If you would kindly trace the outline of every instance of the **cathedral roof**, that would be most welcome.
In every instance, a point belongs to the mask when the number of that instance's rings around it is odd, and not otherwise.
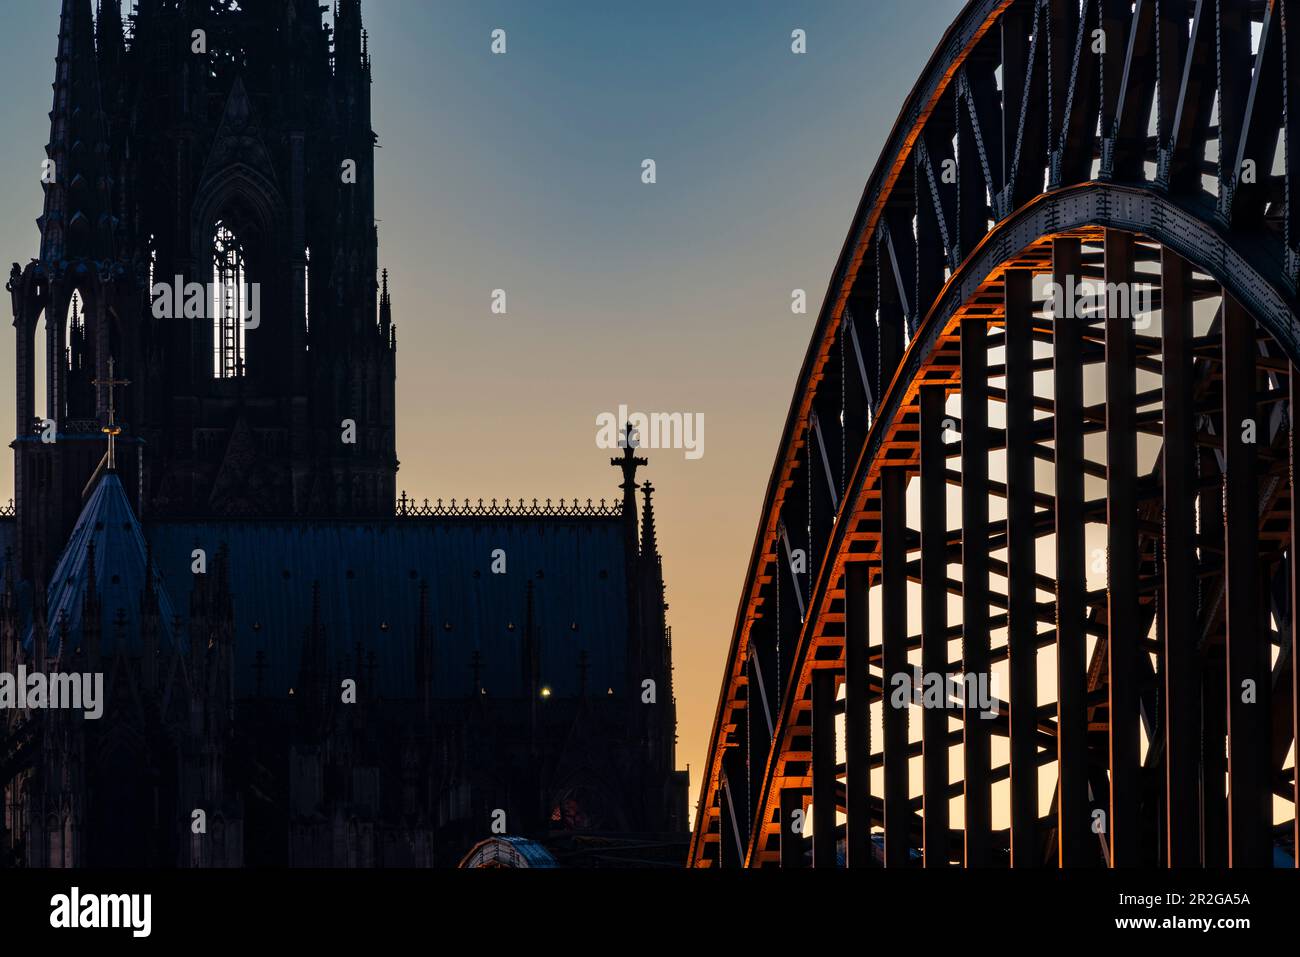
[[[87,500],[55,569],[47,591],[47,619],[50,635],[49,654],[57,654],[61,629],[66,629],[70,646],[75,649],[81,640],[85,599],[92,585],[101,604],[102,626],[101,648],[111,654],[118,619],[125,621],[123,632],[133,644],[139,642],[141,606],[149,564],[148,549],[143,532],[116,473],[103,474]],[[170,644],[173,606],[165,589],[158,586],[160,645]],[[26,641],[29,647],[34,633],[30,629]]]
[[[543,845],[537,841],[519,836],[498,836],[481,841],[466,854],[458,866],[463,869],[484,868],[529,869],[551,869],[559,866],[553,854]]]
[[[183,607],[195,580],[191,572],[193,549],[202,548],[211,556],[227,546],[235,622],[235,677],[238,694],[256,689],[258,652],[263,652],[265,693],[285,693],[297,682],[304,636],[311,624],[313,582],[320,582],[320,610],[331,669],[344,662],[349,677],[361,643],[364,657],[376,653],[376,682],[384,696],[416,697],[415,639],[419,629],[421,582],[428,585],[427,631],[434,644],[433,697],[466,699],[474,687],[475,651],[479,652],[480,683],[491,699],[522,695],[521,657],[529,580],[534,584],[534,616],[540,642],[541,685],[556,696],[573,697],[579,690],[579,655],[586,650],[590,694],[622,690],[627,632],[627,588],[621,519],[516,517],[420,519],[151,522],[145,528],[168,589]]]

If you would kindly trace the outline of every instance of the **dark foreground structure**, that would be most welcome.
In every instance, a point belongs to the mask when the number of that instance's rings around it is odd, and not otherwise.
[[[1299,821],[1295,772],[1300,446],[1300,329],[1296,305],[1300,236],[1300,2],[1276,0],[972,0],[948,31],[907,101],[866,187],[805,359],[767,493],[720,697],[689,860],[696,866],[1294,866]]]
[[[563,864],[680,863],[686,847],[686,780],[675,768],[675,713],[664,590],[649,482],[637,500],[639,457],[624,451],[620,504],[427,504],[396,498],[395,392],[396,336],[386,274],[378,283],[370,61],[359,0],[337,3],[332,37],[316,0],[142,0],[125,24],[114,1],[62,0],[39,257],[9,276],[17,345],[16,504],[0,521],[0,672],[102,674],[105,713],[9,706],[0,712],[0,866],[456,866],[473,846],[496,837]],[[36,414],[35,336],[45,335],[45,411]],[[205,286],[207,303],[187,310],[189,283]]]

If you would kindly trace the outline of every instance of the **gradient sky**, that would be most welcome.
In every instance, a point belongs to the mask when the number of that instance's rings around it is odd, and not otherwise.
[[[924,63],[961,6],[960,0],[788,0],[777,2],[554,0],[371,0],[363,5],[374,64],[373,119],[379,138],[377,200],[381,264],[389,269],[398,332],[399,486],[420,497],[617,498],[619,477],[596,442],[596,415],[619,410],[704,414],[704,457],[687,461],[682,451],[649,450],[649,456],[673,629],[681,767],[690,766],[692,814],[727,651],[763,497],[804,350],[855,207],[893,120]],[[38,252],[39,176],[48,129],[59,7],[57,0],[9,0],[0,37],[0,170],[0,261],[24,263]],[[14,339],[0,335],[0,428],[13,430]],[[797,27],[807,32],[807,54],[792,55],[789,35]],[[12,496],[11,459],[0,468],[0,501]],[[490,313],[492,289],[506,290],[508,315]],[[507,30],[507,54],[490,54],[490,32]],[[791,290],[808,293],[808,315],[791,314]],[[656,160],[658,183],[641,183],[641,162]]]

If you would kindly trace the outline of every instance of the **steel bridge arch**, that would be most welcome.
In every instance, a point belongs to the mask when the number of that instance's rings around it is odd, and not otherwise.
[[[1159,742],[1148,748],[1148,756],[1170,742],[1182,765],[1158,755],[1155,772],[1136,768],[1138,714],[1127,717],[1118,736],[1133,738],[1117,763],[1107,762],[1099,779],[1095,758],[1089,751],[1087,722],[1097,717],[1095,707],[1077,694],[1097,695],[1099,688],[1072,687],[1078,708],[1057,701],[1058,714],[1087,714],[1087,719],[1073,718],[1072,764],[1058,754],[1058,795],[1053,797],[1056,832],[1034,811],[1015,821],[1015,806],[1006,834],[992,835],[988,807],[976,808],[981,825],[972,849],[970,831],[949,831],[947,810],[917,817],[911,810],[917,799],[886,778],[883,801],[871,786],[871,767],[888,762],[889,754],[871,756],[869,732],[849,730],[870,721],[869,700],[881,698],[880,681],[893,670],[886,666],[879,677],[870,674],[871,646],[845,637],[866,626],[866,593],[881,580],[883,517],[878,499],[882,472],[900,472],[903,488],[921,456],[916,404],[921,391],[939,391],[941,398],[929,400],[930,415],[942,410],[948,393],[960,389],[962,326],[954,317],[979,319],[987,372],[987,330],[1006,327],[1007,314],[1021,319],[1030,367],[1033,357],[1034,312],[1043,310],[1028,284],[1035,273],[1053,275],[1053,252],[1059,248],[1080,275],[1094,270],[1087,251],[1092,248],[1132,283],[1142,275],[1136,259],[1161,260],[1160,312],[1186,312],[1188,342],[1183,345],[1184,373],[1165,372],[1162,352],[1160,374],[1186,388],[1188,377],[1223,379],[1231,365],[1235,377],[1265,382],[1264,395],[1296,388],[1291,366],[1300,358],[1300,329],[1296,309],[1298,196],[1290,165],[1298,144],[1291,106],[1299,104],[1300,44],[1296,41],[1300,2],[1283,0],[1082,0],[973,0],[948,30],[903,109],[867,187],[837,265],[799,379],[768,490],[737,619],[699,803],[689,862],[697,866],[801,864],[811,842],[814,862],[836,864],[841,854],[848,862],[905,864],[918,855],[929,867],[959,860],[969,864],[998,863],[994,847],[1004,836],[1008,845],[1021,844],[1018,864],[1028,864],[1045,849],[1062,864],[1093,863],[1097,853],[1082,825],[1063,826],[1067,813],[1096,812],[1099,803],[1079,795],[1106,789],[1101,859],[1107,863],[1151,862],[1153,855],[1165,863],[1269,863],[1275,842],[1262,807],[1280,789],[1278,774],[1288,778],[1286,790],[1295,810],[1295,774],[1280,768],[1278,738],[1295,736],[1294,637],[1281,641],[1272,679],[1279,703],[1265,717],[1225,705],[1227,722],[1237,719],[1238,758],[1242,758],[1244,733],[1272,725],[1271,744],[1259,744],[1260,757],[1239,760],[1227,778],[1255,803],[1222,809],[1223,853],[1211,833],[1209,851],[1189,849],[1193,839],[1204,846],[1207,835],[1177,813],[1171,825],[1168,794],[1188,785],[1191,745],[1180,736],[1166,737],[1171,722],[1208,721],[1208,711],[1200,706],[1189,716],[1190,702],[1179,700],[1171,711],[1165,685],[1159,706],[1136,700],[1136,685],[1152,685],[1152,678],[1123,680],[1124,668],[1114,671],[1127,702],[1157,711]],[[1144,546],[1135,531],[1127,564],[1136,582],[1120,599],[1159,605],[1167,572],[1160,552],[1179,537],[1173,531]],[[1294,629],[1296,563],[1290,562],[1290,525],[1295,521],[1286,492],[1278,493],[1273,480],[1274,514],[1263,518],[1288,525],[1270,569],[1290,580],[1289,601],[1272,610],[1280,632]],[[790,827],[791,820],[802,815],[810,800],[848,820],[836,830],[824,829],[809,842]],[[1218,358],[1205,358],[1206,341],[1192,342],[1190,321],[1196,301],[1218,299],[1211,337],[1223,348]],[[801,587],[787,530],[806,513],[808,584]],[[922,809],[939,789],[964,795],[966,788],[924,759]],[[1149,345],[1115,333],[1115,351],[1133,367],[1153,362]],[[1259,390],[1219,388],[1224,417],[1253,407]],[[924,577],[907,572],[908,550],[916,551],[916,537],[900,520],[894,529],[898,538],[913,537],[894,549],[897,573],[917,581]],[[922,625],[922,660],[947,662],[946,645],[957,637],[931,598],[928,612],[943,624],[942,651],[926,652]],[[1155,598],[1137,597],[1144,547],[1154,551]],[[1028,512],[1019,504],[1021,522],[1041,522],[1034,495],[1015,496],[1009,480],[1003,487],[1011,525],[1012,501],[1029,499]],[[1269,442],[1288,446],[1282,458],[1291,459],[1289,412],[1283,412],[1281,429],[1274,414]],[[1264,652],[1240,640],[1227,679],[1241,675],[1252,653],[1259,659]],[[1256,458],[1244,461],[1225,439],[1215,455],[1245,464],[1232,474],[1255,476]],[[1108,39],[1119,35],[1124,41],[1089,59],[1086,45],[1099,28]],[[1227,480],[1223,488],[1236,504],[1229,515],[1241,516],[1247,482]],[[1177,572],[1204,577],[1214,562],[1207,558],[1173,563]],[[1156,774],[1164,776],[1169,789],[1162,800],[1138,796]],[[796,598],[799,622],[786,629],[780,621],[781,599]],[[1242,160],[1268,155],[1268,173],[1244,178]],[[1020,583],[1020,609],[1034,606],[1043,582]],[[1161,430],[1190,429],[1191,404],[1181,419],[1160,412]],[[1212,148],[1239,161],[1214,164],[1216,176],[1207,186],[1206,154]],[[1232,531],[1255,523],[1236,522],[1225,532],[1228,543],[1259,542],[1259,535]],[[1029,728],[1033,735],[1064,734],[1064,722],[1053,729],[1035,728],[1041,710],[1036,699]],[[901,742],[896,728],[884,751],[902,755],[908,748],[905,719]],[[1220,601],[1248,621],[1239,587]],[[1043,764],[1040,744],[1030,742],[1027,757],[1022,746],[1020,766]],[[1210,683],[1198,658],[1199,678],[1178,689],[1182,698]],[[1164,836],[1142,835],[1154,806]],[[838,490],[830,458],[839,440],[841,471]],[[1176,660],[1157,648],[1153,656],[1160,673]],[[1114,395],[1139,398],[1121,374]],[[953,560],[932,545],[928,556],[946,569]],[[1179,488],[1200,507],[1208,503],[1202,490]],[[1216,801],[1211,787],[1198,796],[1201,812]],[[1035,609],[1031,645],[1043,645]],[[1082,655],[1084,627],[1079,625],[1072,650]],[[1124,639],[1136,649],[1149,643],[1145,634]],[[894,634],[907,634],[906,619],[899,623],[896,599]],[[891,804],[895,820],[873,835],[872,826],[888,819]],[[1031,426],[1035,401],[1032,384],[1026,394]],[[945,461],[953,455],[930,443],[931,454]],[[1131,425],[1121,431],[1120,446],[1139,430]],[[833,396],[836,359],[840,368],[840,395]],[[925,837],[929,817],[937,818],[940,829]],[[945,726],[931,725],[931,734],[952,737]],[[1156,617],[1188,621],[1167,608]],[[1114,835],[1111,821],[1124,821],[1124,834]],[[1022,792],[1018,803],[1022,811],[1034,802]],[[1258,362],[1245,363],[1260,339]],[[894,442],[900,429],[910,431],[908,442]],[[955,182],[946,184],[940,170],[955,172]],[[951,529],[943,529],[945,548],[951,550]],[[1206,99],[1217,100],[1218,125]],[[940,752],[947,763],[951,746],[946,739]],[[931,506],[938,502],[933,481],[929,484]],[[1106,711],[1107,737],[1117,738]],[[1105,367],[1112,366],[1110,349],[1103,347]],[[1106,675],[1106,696],[1117,694]],[[1110,279],[1113,271],[1103,264],[1102,279]],[[1260,622],[1256,623],[1268,631],[1268,609]],[[888,634],[877,650],[877,660],[889,641]],[[848,759],[839,762],[837,747],[842,747]],[[843,683],[846,700],[834,697]],[[842,732],[836,731],[837,716],[844,718]],[[1004,439],[1008,457],[1015,441]],[[1194,547],[1208,553],[1193,534]],[[953,591],[946,579],[939,592]],[[851,609],[861,603],[856,623]],[[922,565],[927,554],[922,532]],[[1268,639],[1256,642],[1271,652]],[[1254,332],[1256,320],[1267,336]],[[964,639],[965,622],[955,631]],[[1009,634],[1004,656],[1011,657]],[[903,502],[894,488],[894,505]],[[1072,594],[1076,607],[1084,596]],[[1252,24],[1259,34],[1252,45]],[[1033,853],[1023,850],[1032,838]],[[1043,533],[1034,528],[1030,542]],[[1156,630],[1170,628],[1162,619]]]

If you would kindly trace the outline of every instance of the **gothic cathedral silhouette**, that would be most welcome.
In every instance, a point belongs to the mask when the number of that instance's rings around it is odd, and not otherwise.
[[[316,0],[142,0],[125,20],[114,1],[62,0],[38,255],[8,278],[17,338],[14,511],[0,519],[0,674],[102,675],[102,712],[34,706],[0,709],[0,866],[452,866],[461,863],[680,863],[687,839],[686,774],[676,771],[671,646],[650,486],[630,448],[620,460],[622,500],[614,505],[432,505],[397,496],[396,410],[397,340],[392,299],[378,259],[370,56],[360,0],[338,0],[331,31]],[[37,414],[37,352],[44,352],[44,414]]]

